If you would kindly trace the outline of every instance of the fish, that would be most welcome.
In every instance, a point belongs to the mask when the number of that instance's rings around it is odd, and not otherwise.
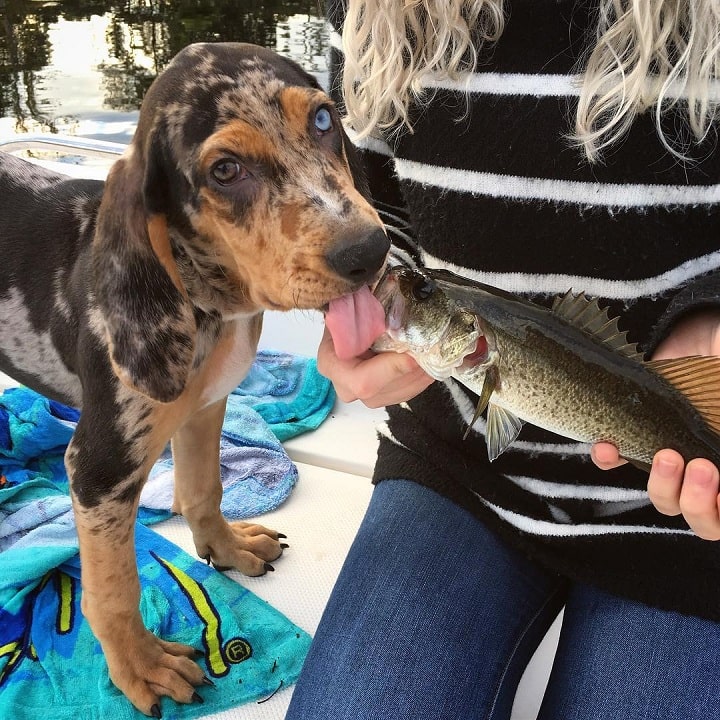
[[[430,376],[442,381],[452,377],[478,395],[477,409],[465,436],[485,410],[487,456],[493,462],[515,440],[526,422],[573,440],[587,443],[608,442],[616,446],[622,458],[647,471],[657,450],[675,448],[686,461],[696,457],[707,458],[720,468],[720,357],[696,356],[670,360],[645,361],[636,347],[619,328],[619,321],[582,292],[569,291],[555,299],[551,309],[497,288],[442,270],[389,267],[373,291],[385,313],[386,331],[372,343],[374,352],[408,352]]]

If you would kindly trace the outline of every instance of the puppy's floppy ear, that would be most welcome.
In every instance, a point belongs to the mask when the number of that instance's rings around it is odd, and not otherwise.
[[[185,386],[193,358],[196,327],[193,311],[172,255],[165,216],[152,208],[152,214],[148,211],[145,193],[147,177],[158,178],[163,172],[155,165],[161,161],[157,153],[150,150],[144,163],[134,140],[127,153],[114,164],[109,173],[99,211],[93,247],[93,264],[96,299],[102,314],[108,338],[111,361],[120,379],[129,386],[157,401],[171,402],[181,394]]]

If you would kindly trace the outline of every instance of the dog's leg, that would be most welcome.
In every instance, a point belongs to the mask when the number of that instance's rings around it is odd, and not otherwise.
[[[66,464],[71,483],[74,509],[80,546],[82,587],[82,610],[103,649],[112,681],[142,713],[160,718],[160,697],[166,695],[183,704],[200,700],[194,687],[203,683],[204,672],[191,658],[197,654],[194,648],[160,640],[145,628],[139,609],[140,588],[135,555],[134,533],[139,494],[147,475],[148,460],[136,461],[126,447],[109,447],[96,439],[99,435],[108,440],[108,434],[87,419],[85,410],[66,454]],[[105,423],[117,429],[121,422],[116,418]]]
[[[222,489],[220,478],[219,451],[221,430],[225,411],[226,398],[193,414],[175,433],[172,440],[173,457],[175,469],[175,493],[173,509],[185,517],[191,529],[198,554],[220,568],[235,568],[247,575],[260,575],[273,568],[267,564],[281,555],[283,549],[277,532],[256,524],[240,522],[228,522],[220,512]]]

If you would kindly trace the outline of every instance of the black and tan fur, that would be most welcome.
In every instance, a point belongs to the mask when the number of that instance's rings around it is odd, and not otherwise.
[[[187,518],[200,556],[251,575],[263,574],[283,551],[276,532],[257,525],[227,522],[220,514],[219,439],[226,397],[246,373],[255,354],[264,309],[323,308],[330,300],[375,280],[390,246],[378,217],[367,201],[336,111],[314,79],[293,63],[265,49],[243,44],[196,44],[180,52],[147,92],[133,141],[111,169],[106,183],[68,178],[0,153],[0,368],[19,381],[83,411],[66,456],[80,543],[84,612],[105,653],[112,680],[141,712],[159,717],[163,694],[185,704],[199,699],[195,687],[203,682],[203,670],[191,660],[193,649],[161,641],[145,630],[138,610],[139,586],[132,532],[139,494],[151,466],[171,438],[175,464],[175,510]]]

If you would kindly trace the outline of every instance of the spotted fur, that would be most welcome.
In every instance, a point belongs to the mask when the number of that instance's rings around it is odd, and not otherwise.
[[[264,573],[283,550],[276,531],[225,521],[220,514],[219,437],[227,395],[246,373],[257,349],[263,309],[323,308],[330,300],[376,280],[389,246],[378,216],[366,200],[366,190],[334,106],[314,79],[297,65],[265,49],[239,43],[195,44],[181,51],[146,93],[134,139],[110,171],[106,183],[68,178],[0,153],[0,369],[51,397],[82,408],[81,418],[66,455],[79,536],[83,579],[83,610],[104,650],[113,681],[142,713],[157,714],[160,695],[191,703],[204,674],[192,660],[192,649],[163,642],[143,629],[138,609],[139,585],[134,559],[133,526],[139,494],[153,463],[171,438],[176,469],[175,510],[186,516],[200,556],[253,575]]]

